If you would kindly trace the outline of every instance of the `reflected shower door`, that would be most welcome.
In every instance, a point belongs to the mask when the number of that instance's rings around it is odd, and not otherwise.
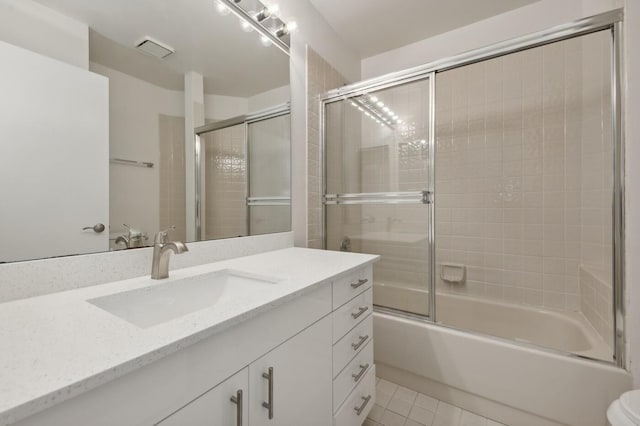
[[[245,124],[240,124],[201,134],[202,157],[203,167],[201,179],[202,204],[203,208],[202,219],[202,235],[205,240],[243,236],[247,236],[246,203],[246,157]]]
[[[291,147],[290,138],[290,113],[248,123],[249,181],[249,196],[247,200],[249,219],[248,218],[249,235],[255,235],[279,232],[285,232],[291,230],[290,175],[291,171],[290,164]]]
[[[430,120],[430,78],[419,80],[357,95],[325,104],[325,243],[327,249],[376,254],[381,255],[381,260],[374,264],[374,305],[423,316],[430,315],[430,205],[430,176],[432,160]]]

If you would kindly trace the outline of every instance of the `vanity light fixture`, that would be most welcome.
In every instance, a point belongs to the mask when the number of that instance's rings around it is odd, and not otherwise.
[[[265,47],[273,44],[287,54],[289,54],[289,45],[286,39],[282,39],[297,28],[297,24],[293,21],[286,23],[277,16],[278,11],[278,7],[274,5],[270,7],[264,5],[259,1],[256,2],[258,12],[245,10],[241,6],[242,0],[217,0],[218,4],[216,5],[218,12],[224,7],[240,18],[241,24],[243,31],[248,32],[255,30],[259,33],[261,42]],[[273,28],[268,27],[264,24],[268,21],[272,22]]]

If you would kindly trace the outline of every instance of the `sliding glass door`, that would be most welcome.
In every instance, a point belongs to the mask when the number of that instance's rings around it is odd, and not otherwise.
[[[430,312],[430,220],[432,145],[430,123],[431,79],[423,79],[382,89],[369,91],[326,104],[325,112],[325,154],[326,190],[325,201],[326,249],[378,254],[383,257],[374,266],[374,304],[383,308],[389,308],[417,315],[428,316]]]

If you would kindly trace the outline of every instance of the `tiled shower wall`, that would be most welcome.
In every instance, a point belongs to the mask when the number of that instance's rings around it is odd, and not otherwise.
[[[319,101],[318,96],[328,90],[339,87],[347,83],[344,77],[311,48],[307,46],[306,52],[307,100],[307,159],[308,170],[307,177],[308,196],[307,204],[308,225],[308,248],[323,248],[322,225],[322,173],[321,168],[322,162],[320,144],[320,122]]]
[[[160,229],[166,229],[173,225],[177,228],[171,233],[171,238],[180,241],[186,241],[186,213],[185,208],[186,204],[185,195],[186,188],[185,179],[185,159],[184,130],[185,122],[183,117],[176,117],[164,115],[159,115],[159,148],[160,154],[159,175]]]
[[[596,264],[606,269],[611,240],[606,238],[610,224],[606,219],[610,174],[610,125],[606,122],[610,80],[605,71],[609,63],[604,56],[608,33],[597,33],[450,70],[437,75],[436,108],[436,233],[438,290],[572,311],[581,309],[579,272],[581,264]],[[439,264],[445,261],[466,264],[468,276],[463,284],[447,284],[439,278]],[[594,63],[587,67],[592,55]]]

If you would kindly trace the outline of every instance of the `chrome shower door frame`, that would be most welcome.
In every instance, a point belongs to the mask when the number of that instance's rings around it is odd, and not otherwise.
[[[614,362],[618,367],[626,368],[625,342],[624,266],[624,149],[622,85],[623,68],[622,54],[622,35],[623,9],[616,9],[607,12],[531,34],[523,36],[401,71],[391,73],[328,91],[320,97],[320,124],[321,134],[323,195],[326,194],[326,131],[325,108],[330,103],[366,94],[370,91],[388,88],[427,78],[430,82],[429,123],[429,188],[434,202],[429,204],[429,233],[428,237],[430,274],[429,285],[429,313],[427,317],[401,312],[389,308],[375,309],[435,323],[437,315],[435,284],[435,121],[435,101],[437,73],[494,58],[565,40],[605,30],[610,30],[612,52],[611,63],[612,79],[611,83],[612,93],[611,100],[613,156],[613,201],[611,211],[613,220],[612,239],[613,280]],[[326,204],[323,199],[322,219],[324,243],[326,249]],[[581,357],[575,354],[541,347],[536,347],[541,350],[576,357]],[[464,330],[472,335],[478,333]],[[511,340],[512,344],[521,344]]]

